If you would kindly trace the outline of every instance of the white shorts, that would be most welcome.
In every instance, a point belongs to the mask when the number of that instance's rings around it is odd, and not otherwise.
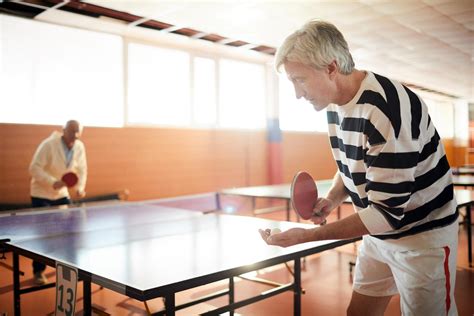
[[[378,246],[370,239],[374,237],[364,238],[358,252],[353,287],[354,291],[363,295],[378,297],[400,294],[401,311],[403,316],[416,315],[457,315],[457,311],[454,296],[454,292],[456,273],[457,251],[457,239],[444,247],[403,251],[397,251],[385,249]]]

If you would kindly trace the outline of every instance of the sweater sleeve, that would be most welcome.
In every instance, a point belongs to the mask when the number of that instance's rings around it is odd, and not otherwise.
[[[84,193],[85,189],[87,180],[87,163],[85,147],[82,142],[81,142],[79,146],[78,145],[77,164],[77,169],[79,181],[78,182],[77,190]]]
[[[48,184],[52,186],[57,180],[54,176],[45,171],[47,165],[51,159],[51,149],[49,144],[43,141],[38,147],[34,155],[29,167],[29,171],[31,176],[37,181],[43,183]]]
[[[407,139],[391,137],[385,142],[381,144],[369,145],[364,161],[367,169],[366,174],[367,182],[366,189],[369,203],[368,207],[359,212],[361,219],[364,223],[371,234],[376,234],[399,229],[402,225],[402,221],[405,214],[405,209],[408,204],[415,185],[415,173],[419,157],[419,141],[416,139]]]

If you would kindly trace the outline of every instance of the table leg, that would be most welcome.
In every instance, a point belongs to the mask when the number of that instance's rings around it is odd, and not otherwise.
[[[235,301],[235,292],[234,281],[233,277],[230,277],[229,280],[229,305],[233,304]],[[232,316],[234,315],[234,311],[232,309],[230,312],[229,310],[229,315]]]
[[[91,281],[84,277],[83,282],[83,314],[88,316],[92,315],[91,292]]]
[[[21,315],[21,311],[20,290],[20,283],[19,262],[19,255],[15,252],[13,250],[13,284],[14,296],[13,294],[14,300],[14,314],[15,316],[19,316]]]
[[[172,293],[165,296],[165,306],[166,316],[174,316],[175,314],[175,295],[176,294]]]
[[[466,216],[468,240],[468,254],[469,266],[472,267],[472,235],[471,216],[471,205],[468,205],[466,208]]]
[[[287,217],[287,221],[290,221],[290,200],[286,200],[286,209]],[[296,219],[299,221],[299,218]]]
[[[217,192],[215,198],[216,206],[216,210],[218,211],[222,210],[221,207],[220,194],[218,193]]]
[[[294,315],[297,316],[301,315],[301,265],[300,258],[298,258],[294,260]]]

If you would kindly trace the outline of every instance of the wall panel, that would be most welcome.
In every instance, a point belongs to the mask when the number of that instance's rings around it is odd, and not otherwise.
[[[129,189],[131,200],[151,199],[209,192],[230,187],[263,185],[269,183],[267,135],[264,131],[212,130],[157,128],[108,128],[86,127],[82,139],[86,145],[89,173],[87,191],[89,196]],[[29,201],[29,179],[28,168],[31,158],[39,143],[55,130],[60,130],[59,126],[11,124],[0,124],[0,203],[24,203]],[[282,132],[281,152],[284,182],[290,182],[297,171],[304,170],[311,174],[317,179],[327,179],[332,177],[336,171],[336,165],[332,157],[327,135],[323,133]],[[459,164],[462,149],[454,148],[452,140],[444,140],[449,161],[453,166]]]
[[[306,171],[312,175],[316,179],[328,179],[334,176],[337,167],[334,161],[330,148],[328,137],[325,133],[284,132],[283,136],[283,157],[284,178],[285,182],[290,182],[297,171]]]
[[[86,146],[89,173],[87,191],[89,196],[121,190],[126,188],[130,190],[130,199],[135,200],[156,198],[213,191],[226,187],[266,184],[267,173],[265,168],[266,150],[266,136],[264,131],[227,131],[180,129],[142,128],[108,128],[86,127],[82,139]],[[9,202],[16,203],[29,201],[29,180],[28,167],[32,156],[38,144],[54,130],[60,130],[58,126],[7,124],[0,124],[0,202]]]

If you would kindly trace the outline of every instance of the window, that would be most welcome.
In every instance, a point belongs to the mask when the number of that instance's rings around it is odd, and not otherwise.
[[[1,90],[0,97],[0,122],[13,123],[63,124],[70,119],[78,119],[83,125],[118,126],[123,125],[123,104],[122,39],[117,36],[55,25],[8,16],[0,15],[1,64],[0,81]]]
[[[441,138],[445,138],[452,139],[454,136],[454,105],[453,101],[448,98],[440,97],[436,95],[426,92],[421,91],[417,89],[411,89],[416,93],[417,93],[427,106],[430,117]]]
[[[453,125],[454,123],[454,146],[462,146],[469,147],[469,105],[467,101],[462,99],[458,99],[453,101],[454,119]]]
[[[219,87],[219,107],[218,111],[219,119],[219,126],[229,128],[265,128],[266,114],[265,97],[266,93],[265,86],[265,70],[263,65],[226,59],[221,59],[219,65],[219,72],[220,76]]]
[[[453,127],[454,119],[453,104],[448,102],[436,102],[429,99],[425,101],[428,107],[430,115],[435,126],[441,138],[445,138],[452,139],[454,136],[454,125]]]
[[[282,130],[293,131],[308,131],[327,132],[328,130],[327,124],[326,111],[321,111],[317,112],[309,102],[303,99],[296,99],[294,89],[292,84],[283,73],[279,77],[279,107],[280,125]]]
[[[184,126],[191,123],[190,93],[190,56],[187,52],[133,43],[129,43],[128,49],[128,122],[134,124],[152,124]]]
[[[193,83],[193,122],[199,126],[215,126],[217,119],[216,84],[216,63],[213,59],[197,57],[193,59],[194,72]]]
[[[267,93],[265,60],[252,58],[251,62],[211,55],[206,57],[196,56],[190,45],[188,49],[173,49],[133,42],[124,43],[123,39],[119,36],[73,28],[0,14],[0,122],[62,125],[68,119],[77,119],[84,125],[102,126],[145,125],[260,129],[266,126]],[[241,57],[247,59],[247,55]]]

